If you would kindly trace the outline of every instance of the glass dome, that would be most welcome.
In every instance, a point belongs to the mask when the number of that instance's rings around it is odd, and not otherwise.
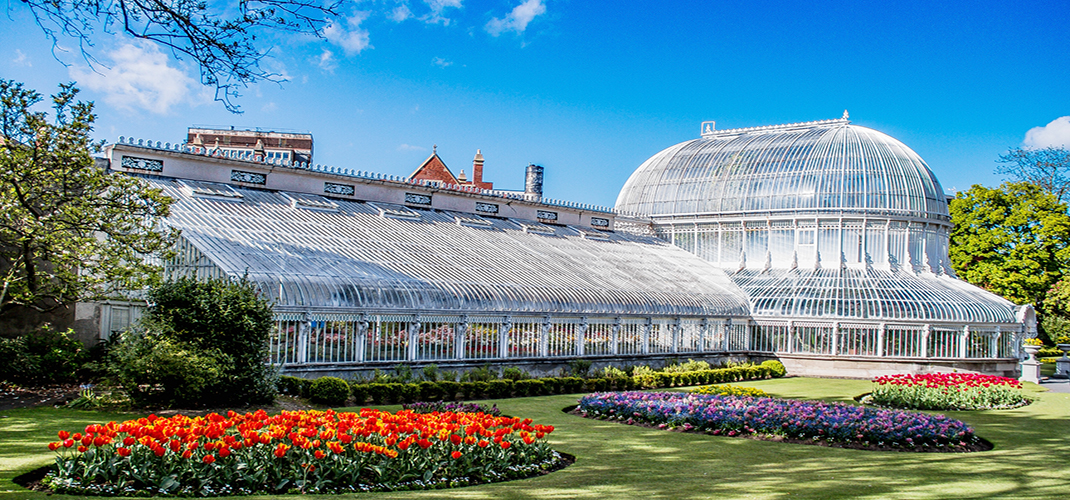
[[[650,216],[770,212],[847,212],[910,216],[943,221],[948,221],[948,210],[942,187],[922,159],[903,143],[881,132],[851,124],[846,118],[805,123],[704,132],[701,138],[677,144],[658,153],[642,164],[631,176],[620,193],[616,205],[617,211]]]

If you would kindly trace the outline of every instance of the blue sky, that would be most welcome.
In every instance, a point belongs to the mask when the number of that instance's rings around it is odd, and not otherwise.
[[[501,188],[522,188],[524,167],[530,162],[546,167],[545,196],[611,206],[626,179],[646,158],[671,145],[698,137],[701,120],[716,120],[719,129],[837,118],[847,109],[853,122],[897,137],[924,157],[947,191],[1001,182],[993,172],[997,155],[1022,144],[1032,129],[1029,145],[1070,144],[1070,58],[1065,21],[1070,15],[1066,1],[1010,2],[580,2],[573,0],[389,0],[346,3],[325,39],[267,35],[260,38],[272,52],[264,67],[287,76],[288,83],[252,85],[237,102],[245,114],[229,114],[197,80],[196,69],[155,47],[99,32],[91,53],[109,66],[91,71],[76,50],[55,51],[20,2],[8,2],[0,33],[0,75],[50,94],[59,82],[78,80],[84,99],[97,101],[97,138],[113,141],[120,135],[170,142],[183,141],[187,126],[200,125],[310,132],[316,137],[316,163],[407,176],[438,144],[438,152],[455,173],[469,170],[477,147],[486,157],[485,178]]]

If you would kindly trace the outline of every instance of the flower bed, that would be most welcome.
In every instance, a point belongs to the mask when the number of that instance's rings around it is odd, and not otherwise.
[[[436,401],[438,402],[424,402],[408,403],[403,405],[404,409],[411,410],[416,413],[450,412],[461,413],[482,413],[495,416],[500,416],[501,412],[495,405],[488,406],[484,404],[457,402]]]
[[[919,375],[901,374],[874,378],[875,388],[865,402],[896,408],[932,410],[964,410],[1014,408],[1028,404],[1029,400],[1023,396],[1021,383],[1014,379],[1004,377],[966,373],[932,373]]]
[[[696,394],[732,396],[767,397],[770,395],[762,390],[757,388],[745,387],[728,384],[704,386],[689,391]]]
[[[418,414],[405,410],[394,413],[363,408],[359,414],[328,411],[288,412],[269,417],[262,409],[255,413],[162,418],[154,416],[120,423],[87,426],[84,433],[58,432],[59,441],[48,444],[58,454],[56,470],[45,481],[57,493],[138,496],[151,495],[206,496],[293,492],[312,493],[441,488],[525,477],[557,466],[562,460],[543,440],[554,427],[533,424],[531,420],[474,413],[440,413]]]
[[[577,410],[587,417],[618,420],[630,424],[644,424],[727,436],[748,435],[770,438],[783,438],[848,447],[914,449],[920,451],[971,451],[983,448],[982,442],[965,423],[944,416],[896,410],[883,410],[843,404],[796,400],[675,393],[620,392],[590,394],[580,400]]]

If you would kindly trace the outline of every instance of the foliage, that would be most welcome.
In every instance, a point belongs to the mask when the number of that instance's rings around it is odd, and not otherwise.
[[[569,374],[574,377],[580,377],[582,378],[587,376],[592,365],[592,361],[585,359],[573,359],[568,362],[568,366]]]
[[[478,367],[466,372],[461,378],[462,381],[473,382],[488,382],[493,379],[497,378],[497,374],[489,365],[485,365],[482,367]]]
[[[422,371],[423,375],[423,379],[426,381],[434,382],[438,381],[442,374],[438,369],[437,364],[430,364],[425,366]]]
[[[87,352],[82,343],[72,338],[74,334],[73,329],[62,332],[53,330],[49,324],[45,324],[27,335],[13,338],[0,338],[0,380],[24,384],[38,385],[73,382],[77,377],[78,370],[88,359]]]
[[[1058,197],[1030,183],[1005,183],[995,190],[975,184],[970,190],[958,193],[949,206],[954,227],[951,234],[950,257],[953,268],[962,279],[1002,296],[1016,303],[1044,304],[1047,291],[1061,279],[1070,262],[1070,217],[1067,213],[1067,205],[1059,202]]]
[[[698,394],[712,395],[733,396],[762,397],[769,397],[769,394],[760,389],[748,387],[736,386],[728,384],[719,385],[703,386],[692,390],[691,392]]]
[[[875,385],[871,395],[873,404],[898,408],[928,410],[969,410],[1018,407],[1029,402],[1022,394],[1020,382],[1014,379],[996,376],[967,373],[933,373],[920,375],[903,374],[874,378]]]
[[[340,406],[344,405],[351,395],[349,384],[345,380],[335,377],[320,377],[313,381],[310,391],[310,398],[313,403],[322,404],[333,406]]]
[[[124,390],[134,404],[139,406],[196,407],[207,401],[218,401],[223,395],[216,394],[216,388],[222,384],[225,377],[224,356],[217,351],[200,349],[188,343],[178,340],[169,325],[157,321],[145,320],[141,325],[133,330],[121,333],[121,340],[110,350],[108,364],[111,376]]]
[[[503,367],[501,378],[516,381],[530,379],[531,375],[523,369],[516,367]]]
[[[287,412],[269,417],[266,412],[215,414],[194,418],[179,415],[164,420],[153,415],[141,419],[86,426],[85,434],[59,431],[59,440],[47,446],[57,453],[57,471],[48,481],[54,491],[75,494],[140,494],[195,496],[287,492],[293,490],[303,493],[347,492],[461,486],[473,481],[488,482],[527,476],[561,460],[543,439],[554,427],[534,424],[532,420],[475,413],[444,413],[420,414],[405,410],[395,413],[366,409],[359,413]]]
[[[667,373],[682,373],[706,370],[710,369],[709,363],[704,361],[695,361],[689,358],[688,361],[684,363],[675,362],[663,368],[661,371]]]
[[[0,295],[0,314],[7,314],[20,307],[45,311],[81,300],[100,299],[124,290],[138,290],[159,280],[160,267],[145,257],[167,255],[177,234],[163,226],[172,201],[141,178],[110,173],[96,164],[91,154],[100,148],[90,137],[95,118],[92,103],[76,101],[78,90],[71,85],[61,85],[58,93],[53,96],[54,122],[49,122],[47,114],[31,108],[43,99],[40,94],[10,80],[0,80],[0,272],[4,279]]]
[[[1022,341],[1023,345],[1038,346],[1042,346],[1045,344],[1044,343],[1041,339],[1037,338],[1027,338]]]
[[[314,380],[297,377],[283,375],[278,378],[277,385],[277,389],[280,394],[284,394],[302,397],[310,397],[311,387]]]
[[[1009,176],[1012,180],[1029,183],[1037,186],[1046,192],[1053,194],[1061,202],[1068,202],[1067,196],[1070,192],[1070,151],[1061,147],[1048,147],[1041,149],[1011,148],[1006,155],[999,155],[997,172]]]
[[[612,379],[620,379],[629,378],[629,375],[625,371],[615,367],[611,366],[607,366],[602,369],[601,375],[603,378]]]
[[[197,350],[215,353],[223,370],[223,377],[205,395],[207,405],[263,404],[272,402],[276,393],[274,370],[265,362],[268,358],[268,342],[273,323],[273,313],[268,301],[259,296],[253,283],[246,280],[212,279],[205,281],[182,278],[164,284],[150,291],[149,298],[153,306],[147,311],[149,320],[169,325],[175,341],[187,343]]]
[[[837,403],[761,398],[674,393],[625,392],[587,395],[580,400],[578,409],[587,417],[618,420],[630,424],[640,423],[708,432],[718,435],[762,434],[833,443],[857,443],[908,448],[943,448],[975,444],[978,439],[965,423],[944,416],[894,410],[881,410]]]
[[[485,404],[454,402],[436,401],[434,402],[423,402],[411,403],[403,405],[403,409],[410,410],[420,414],[437,412],[442,413],[448,412],[457,413],[480,413],[488,415],[499,416],[501,413],[495,404],[489,406]]]
[[[261,0],[217,3],[188,0],[166,0],[155,2],[128,0],[52,1],[28,0],[20,3],[29,8],[36,22],[57,48],[63,44],[60,36],[74,38],[87,61],[96,62],[87,49],[94,45],[93,36],[96,29],[106,33],[120,32],[127,36],[150,41],[170,49],[177,56],[187,57],[199,67],[201,84],[217,87],[216,98],[224,102],[228,110],[238,111],[230,99],[238,95],[237,88],[261,81],[282,82],[282,76],[262,69],[258,64],[268,51],[256,43],[258,33],[273,31],[322,37],[327,17],[336,15],[337,3],[326,4],[311,0]]]
[[[762,362],[760,366],[769,370],[769,376],[774,378],[778,378],[783,377],[787,375],[787,370],[781,362],[777,360],[767,360]]]

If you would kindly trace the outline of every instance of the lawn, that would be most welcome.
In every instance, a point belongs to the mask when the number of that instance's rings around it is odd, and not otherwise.
[[[557,449],[577,456],[577,463],[566,469],[546,476],[514,482],[447,490],[359,495],[368,499],[417,498],[464,499],[591,498],[653,499],[708,498],[1053,498],[1064,496],[1070,485],[1070,394],[1043,393],[1036,385],[1027,384],[1027,392],[1036,399],[1035,404],[1014,410],[946,413],[975,427],[977,434],[995,443],[993,451],[968,454],[871,452],[669,432],[585,419],[562,413],[561,409],[575,403],[577,396],[555,396],[494,401],[507,414],[533,418],[537,423],[552,424],[558,429],[549,437]],[[51,454],[45,447],[59,429],[75,429],[92,422],[124,418],[120,416],[52,409],[31,409],[0,412],[0,498],[43,498],[47,495],[27,492],[10,481],[17,474],[50,462]],[[776,396],[846,402],[870,389],[870,382],[834,379],[790,378],[738,384],[760,388]]]

